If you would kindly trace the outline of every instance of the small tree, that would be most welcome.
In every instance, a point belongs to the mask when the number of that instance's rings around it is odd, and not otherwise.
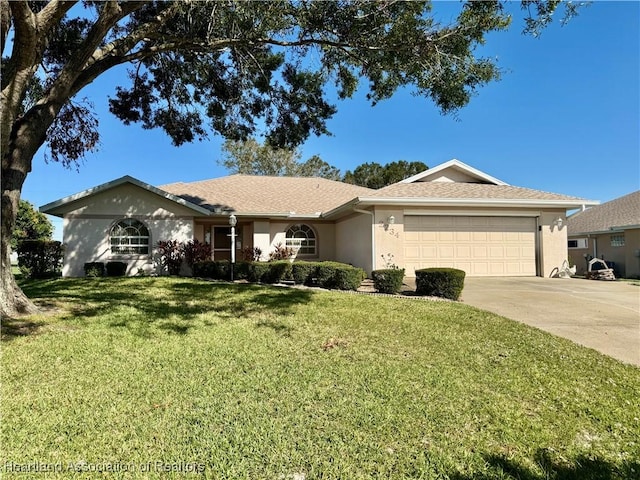
[[[36,210],[34,206],[29,202],[24,200],[20,200],[16,223],[11,240],[11,247],[13,251],[17,251],[19,245],[22,241],[29,240],[51,240],[53,230],[53,226],[46,216],[42,213]]]
[[[233,173],[252,175],[277,176],[320,177],[332,180],[341,180],[340,170],[321,159],[318,155],[314,155],[305,161],[301,162],[301,155],[298,150],[287,148],[278,148],[265,144],[261,144],[252,138],[245,141],[235,141],[227,140],[223,146],[224,157],[217,162]]]

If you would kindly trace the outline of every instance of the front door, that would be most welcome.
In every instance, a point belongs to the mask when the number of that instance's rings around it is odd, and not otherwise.
[[[225,226],[212,226],[213,234],[212,232],[213,243],[212,248],[214,260],[231,260],[231,227]],[[237,250],[241,249],[241,243],[242,233],[240,228],[236,227],[236,259],[237,257]]]

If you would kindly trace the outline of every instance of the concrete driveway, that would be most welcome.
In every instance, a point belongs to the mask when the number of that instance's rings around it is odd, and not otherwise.
[[[541,329],[599,351],[624,362],[640,365],[640,289],[639,282],[614,282],[577,279],[554,279],[535,277],[467,277],[461,298],[462,302]]]

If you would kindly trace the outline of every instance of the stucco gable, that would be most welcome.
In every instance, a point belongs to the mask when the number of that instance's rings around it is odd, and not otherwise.
[[[207,210],[178,197],[129,176],[125,176],[115,180],[61,199],[40,207],[41,212],[60,217],[68,214],[81,215],[121,215],[125,216],[140,215],[182,216],[205,215],[210,214]]]
[[[403,184],[421,182],[450,183],[469,183],[498,185],[508,185],[507,183],[489,175],[462,162],[456,159],[453,159],[449,161],[408,178],[397,183]]]

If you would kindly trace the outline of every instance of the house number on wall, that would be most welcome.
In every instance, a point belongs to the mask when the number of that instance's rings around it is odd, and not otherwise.
[[[392,226],[385,223],[384,221],[380,221],[379,223],[385,231],[388,234],[396,238],[399,238],[399,232],[395,230]]]

